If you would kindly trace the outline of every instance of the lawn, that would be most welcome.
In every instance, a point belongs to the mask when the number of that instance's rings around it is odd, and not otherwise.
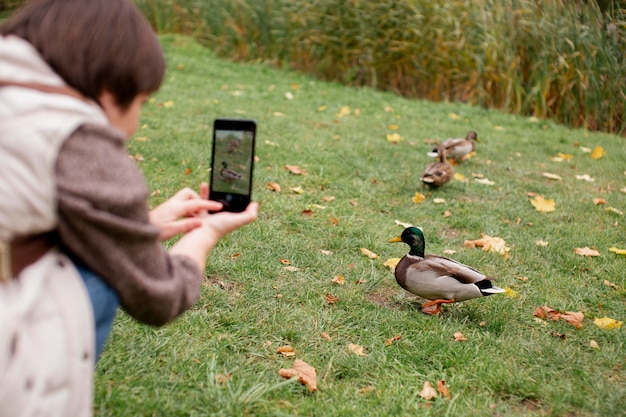
[[[608,249],[626,249],[626,146],[623,137],[568,129],[552,122],[518,117],[457,103],[438,103],[403,99],[392,94],[325,83],[287,70],[275,70],[261,64],[238,64],[220,59],[187,37],[162,36],[169,67],[164,86],[144,107],[140,127],[127,146],[153,189],[152,204],[158,204],[184,185],[195,188],[209,177],[212,120],[217,117],[254,118],[258,123],[253,199],[261,202],[259,220],[222,240],[209,257],[201,297],[190,311],[165,328],[144,327],[121,312],[96,373],[95,416],[624,416],[626,408],[625,328],[604,329],[595,324],[594,318],[626,319],[626,257]],[[406,254],[408,245],[386,242],[403,231],[400,222],[423,227],[427,253],[455,252],[449,256],[498,278],[497,285],[511,290],[507,293],[445,306],[443,316],[433,317],[419,313],[421,300],[399,288],[386,261]],[[465,134],[475,129],[480,139],[474,156],[455,167],[458,177],[436,192],[421,188],[419,176],[431,159],[426,155],[435,141]],[[299,358],[316,368],[318,390],[312,394],[296,380],[282,379],[277,372],[292,365]],[[563,320],[542,320],[532,315],[539,306],[585,314],[581,329]],[[481,238],[481,233],[505,240],[509,255],[464,246],[465,241]],[[435,387],[443,380],[450,395],[427,399],[420,394],[427,381]],[[555,202],[554,212],[539,212],[530,202],[537,194]],[[576,248],[593,248],[600,256],[576,255]],[[296,356],[283,356],[277,348],[292,345]],[[593,160],[591,151],[601,146],[605,156]],[[426,197],[419,205],[412,201],[417,191]],[[365,257],[362,247],[379,256]]]

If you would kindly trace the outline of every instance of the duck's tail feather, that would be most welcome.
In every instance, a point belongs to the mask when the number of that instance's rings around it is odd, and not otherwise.
[[[485,296],[501,293],[505,293],[505,290],[499,287],[493,285],[489,279],[485,279],[475,283],[475,284],[479,289],[482,295]]]

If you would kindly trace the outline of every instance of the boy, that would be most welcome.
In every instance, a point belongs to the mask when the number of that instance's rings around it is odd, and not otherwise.
[[[206,213],[221,209],[220,203],[209,201],[207,187],[203,182],[199,194],[186,188],[152,211],[148,210],[149,193],[144,177],[125,151],[125,142],[135,131],[143,101],[161,86],[166,65],[158,40],[144,17],[129,0],[32,0],[0,26],[0,225],[0,416],[91,416],[93,363],[107,336],[118,303],[135,319],[151,325],[164,325],[188,309],[198,297],[207,255],[222,236],[256,219],[258,206],[253,202],[244,213]],[[168,252],[159,243],[182,232],[182,236]]]

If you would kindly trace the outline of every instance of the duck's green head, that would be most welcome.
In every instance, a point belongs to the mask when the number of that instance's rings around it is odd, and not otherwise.
[[[425,247],[425,239],[422,231],[420,228],[413,226],[406,228],[402,233],[402,234],[396,237],[389,240],[389,242],[403,242],[409,245],[410,249],[409,254],[421,257],[424,257]]]
[[[228,166],[226,161],[222,161],[222,166],[223,168],[227,168]]]

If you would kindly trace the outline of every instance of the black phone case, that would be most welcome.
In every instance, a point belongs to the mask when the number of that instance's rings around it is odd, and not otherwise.
[[[245,210],[251,200],[252,185],[256,136],[256,121],[248,119],[229,119],[219,118],[214,121],[211,164],[210,185],[210,199],[223,203],[223,211],[238,212]]]

